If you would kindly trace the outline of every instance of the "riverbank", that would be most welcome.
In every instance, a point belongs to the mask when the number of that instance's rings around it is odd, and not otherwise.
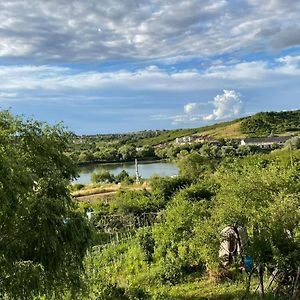
[[[93,161],[81,162],[77,164],[79,167],[83,167],[98,164],[105,165],[109,165],[123,163],[133,163],[135,162],[134,158],[133,160],[121,160],[103,161],[99,160],[97,161]],[[164,162],[168,162],[168,160],[154,157],[148,157],[150,158],[145,157],[143,158],[137,158],[138,162],[141,163],[149,163]]]

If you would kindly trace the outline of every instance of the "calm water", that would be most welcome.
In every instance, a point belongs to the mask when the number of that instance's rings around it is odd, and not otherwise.
[[[135,175],[135,166],[133,162],[129,163],[125,163],[103,164],[95,164],[83,167],[80,167],[80,172],[79,177],[75,182],[78,183],[87,184],[91,182],[91,176],[93,172],[98,172],[102,170],[106,170],[115,175],[119,174],[123,169],[130,175]],[[178,168],[174,164],[166,162],[152,162],[148,163],[146,162],[142,162],[138,164],[139,168],[139,173],[141,177],[147,179],[153,175],[166,176],[172,176],[178,174]]]

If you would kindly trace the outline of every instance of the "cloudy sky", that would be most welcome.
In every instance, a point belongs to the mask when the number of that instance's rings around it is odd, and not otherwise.
[[[0,0],[0,108],[11,109],[14,114],[20,114],[53,123],[63,120],[69,129],[79,134],[86,133],[122,132],[149,129],[196,127],[231,119],[260,111],[300,109],[300,1],[296,0],[93,0]]]

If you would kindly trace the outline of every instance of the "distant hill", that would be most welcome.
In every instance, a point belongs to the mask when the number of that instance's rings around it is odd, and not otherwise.
[[[293,111],[273,112],[261,112],[251,116],[207,126],[196,128],[169,130],[153,130],[136,132],[121,134],[101,134],[90,136],[86,136],[76,137],[80,140],[83,140],[83,144],[103,143],[107,144],[108,143],[113,144],[117,143],[124,144],[134,144],[138,146],[142,146],[147,145],[152,146],[173,141],[178,137],[193,135],[209,136],[216,139],[227,138],[235,138],[254,137],[267,136],[271,134],[280,135],[290,135],[300,133],[300,110]],[[76,145],[80,148],[84,145]]]
[[[271,133],[276,134],[289,134],[294,133],[300,131],[300,110],[296,110],[294,111],[272,112],[262,112],[249,117],[243,119],[240,125],[240,129],[242,133],[253,136],[263,136],[271,134]]]
[[[197,134],[204,135],[209,135],[216,138],[233,138],[254,137],[269,136],[270,134],[279,135],[291,135],[300,133],[300,110],[296,110],[292,111],[272,112],[261,112],[251,116],[235,120],[234,121],[221,123],[206,127],[203,127],[198,130]]]

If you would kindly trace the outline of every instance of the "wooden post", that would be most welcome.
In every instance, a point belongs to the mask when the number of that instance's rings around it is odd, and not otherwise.
[[[264,297],[264,292],[263,275],[264,272],[262,264],[259,264],[258,269],[258,274],[259,288],[258,288],[260,299],[263,299]]]

